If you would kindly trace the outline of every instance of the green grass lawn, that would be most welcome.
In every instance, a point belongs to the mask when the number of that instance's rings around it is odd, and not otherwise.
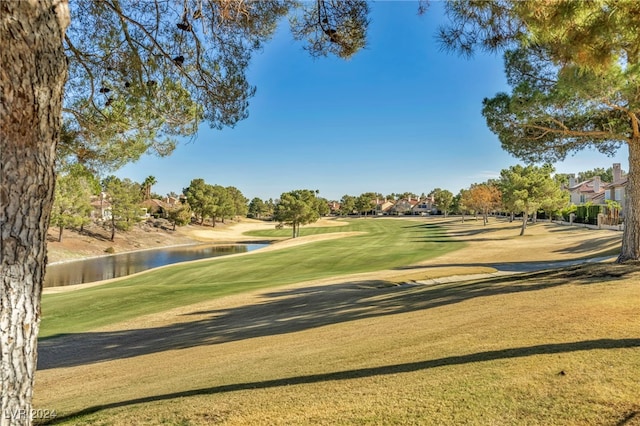
[[[640,324],[637,313],[639,268],[592,264],[556,271],[448,284],[375,288],[358,288],[344,284],[310,292],[305,288],[269,293],[258,303],[210,313],[210,321],[198,327],[212,339],[163,351],[44,371],[37,381],[36,407],[58,409],[59,423],[71,425],[280,425],[391,424],[460,425],[637,425],[640,421],[640,381]],[[216,341],[245,317],[253,318],[226,341]],[[308,302],[287,311],[275,307],[293,298]],[[311,316],[317,316],[321,323],[298,326]],[[224,331],[211,326],[225,321]],[[334,297],[330,306],[322,301],[327,297]],[[264,328],[258,333],[249,332],[256,326]]]
[[[301,236],[332,232],[365,232],[361,235],[312,243],[280,250],[226,259],[220,258],[209,261],[172,266],[112,283],[76,291],[43,296],[43,319],[39,337],[44,338],[60,334],[81,332],[136,317],[235,293],[339,275],[380,270],[403,266],[431,258],[463,247],[464,243],[451,241],[443,229],[418,220],[374,219],[348,221],[350,225],[335,227],[310,227],[301,229]],[[251,235],[265,237],[288,236],[290,229],[257,232]]]
[[[501,425],[640,425],[640,316],[639,265],[591,264],[535,273],[443,283],[395,285],[398,276],[418,274],[423,266],[390,274],[371,274],[289,286],[310,279],[403,266],[461,247],[431,222],[366,219],[338,228],[308,228],[305,233],[361,231],[365,234],[232,258],[175,266],[94,288],[45,296],[45,334],[80,333],[66,338],[49,338],[40,343],[41,355],[48,353],[58,360],[37,371],[34,407],[56,410],[59,417],[50,423],[74,425],[312,425],[356,424]],[[497,223],[491,226],[443,222],[444,229],[466,239],[467,247],[428,264],[449,267],[457,262],[472,264],[480,259],[526,259],[526,250],[570,251],[577,256],[596,253],[619,237],[610,234],[544,225],[525,239],[511,238],[510,223]],[[268,287],[267,291],[214,300],[217,296]],[[163,310],[205,300],[210,302],[167,314]],[[91,330],[126,318],[133,321],[109,329]],[[138,323],[137,314],[158,312],[148,323]],[[259,236],[286,235],[287,231],[273,230]]]

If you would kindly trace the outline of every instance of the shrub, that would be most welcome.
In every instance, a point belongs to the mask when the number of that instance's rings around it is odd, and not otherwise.
[[[596,205],[585,204],[577,207],[576,212],[576,218],[575,222],[596,225],[597,223],[597,217],[601,210],[602,206]]]

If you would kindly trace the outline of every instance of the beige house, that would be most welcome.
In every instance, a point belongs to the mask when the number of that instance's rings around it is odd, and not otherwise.
[[[149,199],[145,200],[141,203],[141,207],[143,211],[142,215],[144,218],[148,218],[152,216],[156,217],[166,218],[168,217],[168,213],[171,207],[166,203],[160,200],[156,199]]]
[[[403,199],[397,200],[395,204],[389,209],[389,214],[402,215],[413,214],[413,210],[416,205],[419,204],[419,200],[410,198],[411,199]]]
[[[165,204],[171,208],[176,208],[182,205],[186,200],[186,198],[182,197],[179,198],[175,197],[167,196],[164,201]]]
[[[618,202],[622,207],[622,211],[624,211],[625,201],[625,195],[626,187],[628,182],[628,178],[626,174],[622,171],[620,163],[613,163],[613,182],[608,184],[604,185],[605,195],[605,200],[610,200]]]
[[[569,177],[569,185],[567,189],[570,194],[570,201],[572,204],[579,205],[590,202],[594,204],[604,204],[605,194],[605,188],[606,182],[602,182],[600,176],[596,176],[590,179],[588,179],[582,182],[576,182],[575,175],[571,174]]]
[[[92,220],[96,220],[105,221],[111,219],[111,205],[105,192],[101,192],[101,194],[97,196],[91,196],[90,203],[92,210],[90,216]]]
[[[433,196],[428,196],[420,199],[418,203],[414,205],[412,211],[414,215],[426,215],[434,213],[435,208],[434,207],[434,200]]]
[[[381,199],[376,199],[376,203],[375,210],[377,215],[386,215],[390,214],[390,210],[394,207],[394,202],[390,201],[385,198],[386,199],[380,200]]]

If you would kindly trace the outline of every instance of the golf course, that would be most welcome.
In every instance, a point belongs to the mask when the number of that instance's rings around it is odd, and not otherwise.
[[[109,282],[60,290],[48,288],[43,296],[38,368],[34,396],[34,409],[55,413],[55,418],[35,419],[38,424],[99,425],[262,425],[351,424],[640,425],[640,314],[640,268],[635,263],[613,264],[620,247],[621,233],[540,222],[528,226],[525,236],[519,236],[520,223],[492,218],[486,226],[472,218],[368,218],[326,220],[301,228],[300,238],[290,239],[291,229],[274,229],[273,225],[242,229],[243,237],[275,241],[268,247],[252,252],[164,267]]]

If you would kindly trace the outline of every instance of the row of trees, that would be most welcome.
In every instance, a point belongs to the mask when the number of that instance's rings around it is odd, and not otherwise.
[[[482,214],[484,224],[488,224],[488,216],[495,211],[510,214],[512,219],[515,215],[522,215],[522,226],[520,235],[524,235],[529,218],[542,210],[549,216],[555,215],[564,209],[569,207],[568,193],[562,189],[561,181],[554,174],[554,168],[550,165],[537,166],[533,165],[524,166],[520,165],[515,165],[501,171],[500,178],[481,183],[472,184],[469,188],[461,190],[450,202],[451,208],[462,216],[464,222],[464,213]]]
[[[319,190],[296,190],[285,193],[275,202],[271,199],[266,202],[257,197],[248,202],[240,190],[233,186],[226,187],[206,183],[202,178],[191,180],[189,187],[182,189],[187,203],[177,207],[168,209],[167,218],[175,225],[187,225],[193,216],[202,225],[210,218],[215,228],[217,222],[240,216],[249,216],[257,218],[269,217],[281,224],[293,227],[293,237],[299,236],[299,226],[314,222],[320,217],[330,214],[328,200],[318,196]],[[142,200],[151,199],[151,185],[157,183],[155,177],[150,176],[141,184],[127,178],[121,179],[112,175],[99,182],[93,173],[77,163],[58,175],[51,225],[60,228],[58,241],[62,241],[63,229],[73,227],[82,227],[91,221],[90,216],[92,209],[90,201],[92,196],[103,192],[106,196],[111,210],[109,220],[111,227],[111,241],[115,238],[116,230],[127,231],[140,220]]]
[[[521,236],[525,231],[528,218],[539,210],[552,214],[567,206],[568,200],[568,194],[562,190],[561,179],[555,178],[553,166],[545,165],[540,167],[533,165],[525,166],[517,165],[501,171],[500,179],[474,184],[455,195],[450,191],[437,188],[430,192],[433,202],[432,206],[446,216],[451,212],[463,215],[462,221],[466,213],[481,214],[486,225],[490,213],[500,211],[512,214],[523,214],[523,225]],[[356,212],[363,214],[371,210],[375,201],[384,198],[378,193],[369,192],[356,196],[346,195],[342,197],[341,202],[340,214],[347,215]],[[399,195],[403,198],[425,200],[425,196],[418,197],[411,193],[404,193]]]
[[[567,207],[567,194],[561,190],[561,184],[566,184],[566,175],[555,174],[552,166],[517,165],[501,171],[501,178],[474,184],[455,195],[448,190],[436,188],[429,193],[433,208],[446,216],[450,213],[461,214],[463,222],[465,214],[481,215],[486,225],[490,213],[498,211],[512,215],[523,214],[523,227],[520,234],[524,234],[528,218],[541,210],[550,216]],[[189,223],[193,215],[202,225],[210,218],[214,227],[218,221],[246,215],[255,218],[270,218],[284,225],[293,226],[293,237],[299,236],[299,226],[313,222],[320,217],[330,213],[329,202],[318,195],[318,190],[297,190],[283,193],[279,199],[264,201],[257,196],[248,203],[240,190],[232,186],[211,185],[200,179],[193,179],[188,187],[182,190],[188,204],[166,211],[168,218],[175,226]],[[106,191],[112,210],[111,223],[112,241],[117,230],[128,231],[140,216],[140,202],[151,197],[151,185],[156,183],[155,177],[149,176],[142,184],[110,176],[100,183],[92,173],[80,165],[76,165],[59,174],[51,225],[59,227],[59,242],[65,227],[81,227],[89,222],[90,195]],[[425,200],[428,196],[407,192],[384,195],[374,192],[366,192],[357,196],[344,195],[340,201],[339,215],[361,214],[365,216],[376,209],[376,201],[403,199]],[[603,168],[579,173],[580,179],[588,179]]]
[[[462,215],[463,222],[465,214],[471,214],[482,215],[485,225],[491,213],[499,211],[513,216],[522,214],[522,226],[521,235],[524,234],[529,218],[541,210],[550,216],[556,214],[561,210],[568,207],[568,193],[562,190],[562,175],[554,175],[554,168],[550,165],[537,166],[533,165],[524,166],[516,165],[501,171],[500,178],[481,183],[474,184],[455,195],[450,191],[436,188],[429,194],[433,201],[432,206],[446,216],[451,212]],[[386,199],[380,193],[368,192],[358,196],[344,195],[341,200],[340,215],[349,215],[355,212],[365,215],[374,209],[376,200]],[[401,198],[425,200],[424,194],[419,197],[411,193],[402,193]]]
[[[116,230],[129,231],[135,223],[139,222],[141,214],[141,201],[159,197],[151,192],[151,186],[157,182],[155,177],[149,176],[140,184],[127,178],[121,179],[112,175],[108,176],[101,181],[93,172],[84,166],[76,163],[63,168],[58,172],[50,225],[58,228],[58,242],[62,241],[65,228],[79,228],[81,233],[85,225],[90,224],[92,211],[91,198],[100,194],[106,194],[106,200],[110,208],[110,215],[108,219],[111,229],[111,242],[115,239]],[[167,207],[166,218],[175,226],[188,224],[191,218],[191,211],[188,205],[171,208]]]
[[[566,206],[563,196],[558,195],[559,184],[568,185],[568,174],[553,174],[554,169],[547,165],[542,167],[528,166],[515,166],[502,172],[501,179],[472,185],[467,189],[462,189],[456,196],[450,191],[436,188],[429,193],[433,201],[433,207],[446,216],[451,212],[463,215],[469,213],[482,215],[485,224],[490,213],[499,210],[504,212],[531,215],[542,209],[550,215]],[[80,232],[90,221],[91,206],[90,197],[103,191],[109,193],[109,201],[112,206],[111,227],[113,241],[116,230],[128,231],[139,216],[139,202],[162,197],[151,192],[152,186],[158,182],[154,176],[149,176],[141,183],[109,176],[101,182],[93,172],[81,164],[73,164],[59,170],[50,225],[59,228],[58,241],[62,241],[64,228],[79,228]],[[255,218],[274,218],[281,199],[264,201],[257,196],[246,205],[247,200],[237,188],[206,184],[203,179],[195,179],[183,191],[190,204],[168,210],[167,217],[174,226],[189,224],[193,212],[201,224],[210,217],[214,226],[218,220],[246,215]],[[411,192],[387,194],[367,192],[358,196],[344,195],[340,201],[339,214],[346,215],[357,213],[365,215],[372,211],[375,200],[426,199],[425,193],[419,196]],[[605,182],[613,180],[612,167],[583,171],[576,174],[579,182],[599,175]],[[321,216],[329,213],[323,198],[315,198]],[[526,192],[512,192],[509,188],[529,182],[530,186]],[[547,194],[546,199],[537,204],[523,198],[524,194],[531,199],[540,199],[539,194]],[[553,175],[553,182],[548,178]],[[522,232],[526,226],[525,219]]]
[[[204,224],[206,219],[211,219],[215,228],[217,221],[224,223],[225,219],[237,216],[246,216],[248,211],[247,200],[239,189],[232,186],[224,187],[220,185],[214,185],[206,183],[203,179],[198,178],[191,181],[189,186],[182,191],[193,213],[200,224]]]
[[[261,219],[267,217],[272,217],[274,213],[276,204],[272,198],[264,202],[260,197],[255,197],[249,202],[248,209],[248,217],[257,219]]]
[[[144,199],[145,186],[127,179],[120,179],[114,176],[107,176],[101,183],[92,172],[80,164],[74,164],[59,172],[57,178],[53,206],[51,216],[51,226],[58,227],[58,242],[62,241],[64,228],[80,228],[81,233],[85,225],[91,223],[91,214],[93,209],[91,205],[92,196],[105,192],[109,194],[109,202],[111,209],[111,216],[109,220],[111,225],[111,241],[115,238],[116,229],[128,231],[140,216],[140,202]]]
[[[412,192],[394,193],[383,195],[382,193],[370,192],[366,192],[357,196],[345,194],[340,201],[340,208],[338,213],[342,215],[350,215],[356,213],[365,216],[373,211],[375,206],[375,201],[386,200],[417,199],[424,199],[427,197],[424,193],[419,196]]]

